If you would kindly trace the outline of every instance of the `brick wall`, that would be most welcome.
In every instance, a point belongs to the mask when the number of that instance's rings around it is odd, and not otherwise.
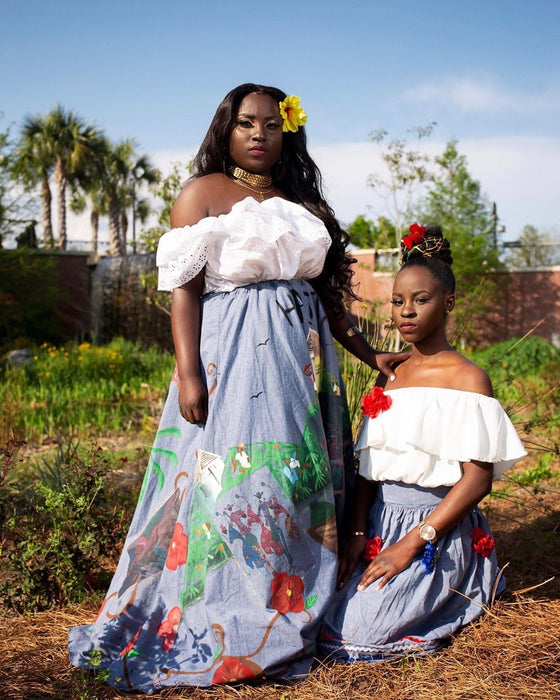
[[[485,345],[506,340],[510,338],[523,336],[534,328],[534,333],[560,346],[560,266],[548,268],[491,273],[497,281],[494,310],[483,317],[472,320],[475,344]],[[352,251],[352,255],[356,258],[354,281],[358,284],[357,293],[363,299],[363,303],[355,302],[351,305],[352,313],[361,318],[368,317],[374,310],[381,324],[381,334],[385,320],[390,319],[391,313],[390,299],[394,272],[375,272],[375,251],[371,250]]]

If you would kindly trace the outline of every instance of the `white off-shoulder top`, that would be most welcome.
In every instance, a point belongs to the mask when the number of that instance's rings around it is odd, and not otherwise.
[[[260,202],[250,196],[234,205],[230,213],[203,219],[193,226],[173,229],[162,236],[159,242],[156,261],[158,268],[160,290],[171,290],[191,280],[205,267],[205,279],[204,292],[227,291],[256,282],[280,279],[312,279],[321,273],[331,241],[330,236],[322,221],[298,204],[276,197]]]
[[[511,421],[497,400],[481,394],[451,389],[427,387],[415,387],[384,391],[392,400],[391,406],[373,418],[365,418],[356,446],[360,462],[359,472],[365,478],[377,481],[398,481],[425,487],[452,486],[462,478],[462,463],[475,460],[494,464],[494,479],[498,478],[527,454]]]

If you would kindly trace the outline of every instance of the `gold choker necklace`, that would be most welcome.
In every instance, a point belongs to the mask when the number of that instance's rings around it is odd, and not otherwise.
[[[230,173],[234,179],[239,180],[246,184],[258,189],[266,189],[271,187],[272,183],[272,177],[268,175],[261,175],[249,172],[237,166],[230,169]]]
[[[238,167],[230,168],[230,173],[235,183],[257,194],[260,202],[264,201],[267,195],[271,193],[273,189],[272,184],[272,177],[268,176],[255,174]]]

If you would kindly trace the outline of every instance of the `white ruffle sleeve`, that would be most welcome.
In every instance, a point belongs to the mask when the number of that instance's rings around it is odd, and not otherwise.
[[[377,481],[399,481],[424,487],[451,486],[458,482],[462,475],[461,463],[475,460],[494,464],[494,479],[498,478],[508,469],[527,454],[511,421],[497,400],[477,393],[429,387],[413,387],[386,391],[393,404],[374,419],[365,418],[356,448],[360,461],[360,474],[366,478]]]
[[[204,292],[219,291],[230,291],[234,288],[261,281],[280,279],[311,279],[321,273],[331,240],[330,236],[322,221],[301,206],[277,197],[259,203],[250,196],[234,205],[230,213],[214,217],[208,217],[191,226],[174,229],[163,235],[159,243],[156,262],[159,269],[159,290],[171,290],[191,280],[206,266]]]

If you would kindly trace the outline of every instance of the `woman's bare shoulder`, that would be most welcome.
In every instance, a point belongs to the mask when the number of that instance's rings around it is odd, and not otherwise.
[[[493,387],[488,373],[480,367],[460,354],[456,353],[454,358],[455,370],[453,373],[454,378],[453,383],[455,389],[482,394],[488,396],[493,397]]]
[[[171,225],[175,228],[196,224],[202,219],[210,215],[215,206],[215,201],[224,185],[225,176],[220,173],[214,173],[189,180],[181,190],[171,210]]]

